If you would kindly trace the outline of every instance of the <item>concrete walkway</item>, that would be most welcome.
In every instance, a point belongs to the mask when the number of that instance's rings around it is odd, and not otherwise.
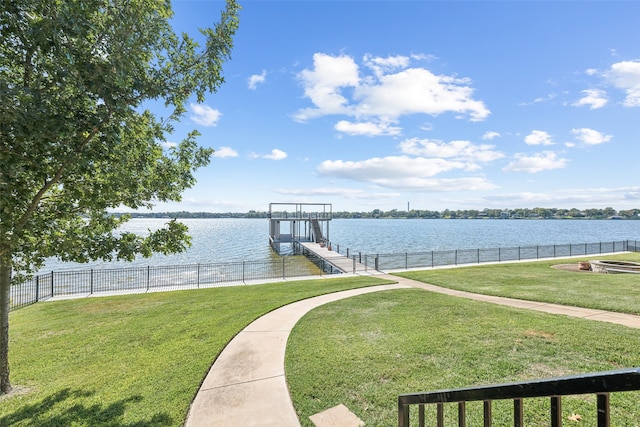
[[[419,288],[433,292],[520,308],[614,323],[634,328],[640,328],[640,316],[628,315],[603,311],[489,296],[443,288],[391,275],[376,275],[397,282],[393,284],[350,290],[312,298],[282,307],[254,321],[229,342],[212,366],[192,404],[185,426],[190,427],[212,426],[275,427],[301,427],[288,392],[284,369],[284,362],[287,340],[291,331],[300,318],[310,310],[327,303],[358,295],[385,290]]]

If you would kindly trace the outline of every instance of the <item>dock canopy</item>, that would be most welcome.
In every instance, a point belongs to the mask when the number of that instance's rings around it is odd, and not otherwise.
[[[311,242],[323,244],[329,240],[329,222],[332,218],[332,205],[328,203],[270,203],[268,215],[269,227],[269,242],[273,249],[279,252],[281,243],[290,243],[293,247],[300,242]]]

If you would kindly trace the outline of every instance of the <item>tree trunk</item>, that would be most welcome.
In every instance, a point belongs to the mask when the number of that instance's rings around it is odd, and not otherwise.
[[[9,376],[9,319],[10,297],[10,291],[12,270],[11,257],[3,256],[0,259],[0,395],[9,393],[12,389]]]

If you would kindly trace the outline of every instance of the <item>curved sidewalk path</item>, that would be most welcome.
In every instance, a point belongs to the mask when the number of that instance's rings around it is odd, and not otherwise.
[[[185,427],[235,426],[252,427],[276,426],[281,427],[300,427],[300,423],[290,398],[284,371],[284,363],[287,340],[291,331],[300,318],[309,311],[324,304],[353,296],[385,290],[419,288],[433,292],[520,308],[614,323],[634,328],[640,328],[640,316],[629,315],[603,311],[484,295],[448,289],[392,275],[376,275],[397,282],[396,284],[376,286],[345,291],[319,296],[287,305],[265,315],[254,321],[229,342],[212,366],[192,403]]]

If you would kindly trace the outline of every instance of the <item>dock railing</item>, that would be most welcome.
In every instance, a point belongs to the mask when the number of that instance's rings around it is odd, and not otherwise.
[[[610,393],[640,390],[640,368],[631,368],[618,370],[521,382],[409,394],[400,395],[398,399],[398,427],[410,427],[410,406],[417,406],[418,412],[417,427],[425,427],[425,405],[436,405],[435,424],[439,427],[444,426],[444,405],[449,404],[458,404],[457,426],[466,427],[466,402],[483,402],[483,418],[485,427],[492,426],[492,402],[498,400],[513,400],[513,426],[518,427],[524,426],[523,413],[524,404],[523,399],[550,397],[550,427],[562,427],[562,396],[595,394],[597,402],[597,427],[610,427]]]

